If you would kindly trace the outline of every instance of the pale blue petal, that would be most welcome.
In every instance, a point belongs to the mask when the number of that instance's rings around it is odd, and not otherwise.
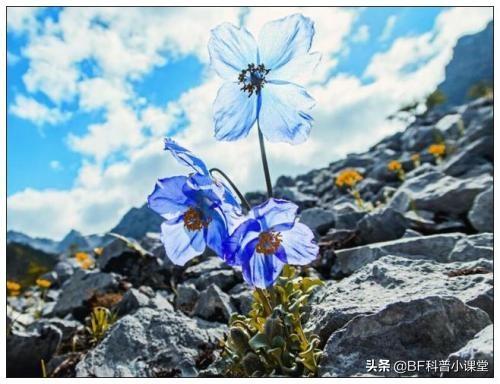
[[[245,250],[248,244],[253,241],[257,241],[261,228],[261,227],[258,221],[253,219],[247,219],[241,223],[223,243],[223,248],[224,260],[230,265],[241,265],[250,255],[245,255]]]
[[[317,52],[297,56],[288,62],[287,64],[269,72],[266,76],[267,81],[279,80],[284,81],[291,81],[295,83],[300,83],[301,80],[307,79],[316,68],[321,58],[321,54]]]
[[[315,104],[311,96],[301,87],[295,84],[283,82],[284,83],[267,83],[261,93],[261,106],[259,116],[259,121],[262,132],[266,139],[272,142],[287,142],[293,144],[298,144],[304,142],[309,136],[312,126],[313,119],[308,113]]]
[[[174,264],[182,266],[188,261],[204,252],[206,245],[204,238],[203,231],[190,231],[185,228],[183,219],[177,222],[172,224],[165,222],[161,224],[161,240],[164,246],[167,256]]]
[[[295,204],[285,200],[272,198],[253,208],[252,211],[253,216],[258,220],[262,227],[262,231],[273,230],[278,231],[292,227],[295,221],[297,214],[298,206]]]
[[[318,247],[314,240],[314,236],[311,230],[306,225],[297,222],[290,230],[281,232],[282,243],[281,244],[286,254],[286,262],[293,265],[305,265],[315,260],[318,254]]]
[[[152,193],[148,197],[148,204],[149,208],[155,211],[166,219],[170,219],[178,216],[187,210],[191,200],[183,192],[183,188],[186,183],[187,177],[183,176],[177,176],[173,177],[158,180]]]
[[[213,212],[211,216],[211,220],[206,231],[206,241],[208,246],[220,257],[224,259],[222,245],[228,237],[228,230],[225,222],[223,217],[217,213]]]
[[[279,276],[285,264],[283,261],[273,255],[266,255],[258,253],[254,251],[245,263],[242,264],[242,270],[245,281],[252,286],[260,288],[266,288],[272,285]],[[252,245],[254,250],[256,245],[252,243],[247,246],[251,249]]]
[[[272,21],[264,25],[261,30],[259,36],[259,49],[260,63],[263,63],[271,72],[276,71],[285,66],[297,57],[308,54],[315,31],[314,24],[312,20],[300,14],[294,14],[284,18]],[[284,78],[281,80],[288,80]]]
[[[257,115],[257,98],[255,94],[249,97],[248,94],[239,89],[242,88],[236,83],[226,82],[220,89],[214,103],[214,112],[215,134],[216,139],[220,140],[231,141],[239,139],[247,136],[250,129],[255,123]]]
[[[208,44],[208,48],[212,67],[215,69],[219,76],[227,80],[237,81],[238,75],[242,70],[247,68],[250,63],[257,64],[257,45],[253,36],[244,28],[239,28],[229,23],[223,23],[211,31],[211,37]]]
[[[203,174],[208,174],[208,170],[204,162],[185,148],[176,143],[175,141],[169,138],[165,138],[164,143],[164,149],[170,152],[178,162],[182,164],[190,167],[196,172]]]

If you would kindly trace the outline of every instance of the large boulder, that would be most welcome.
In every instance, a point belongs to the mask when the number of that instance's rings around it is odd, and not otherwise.
[[[200,319],[190,318],[179,312],[161,311],[148,308],[140,308],[137,312],[122,318],[114,325],[102,341],[92,350],[88,353],[76,367],[76,377],[134,377],[175,376],[196,376],[200,368],[197,363],[207,344],[216,342],[216,340],[222,338],[225,327],[218,323],[210,323]]]
[[[359,375],[367,375],[391,377],[408,376],[439,376],[441,372],[428,370],[423,365],[417,372],[407,368],[400,373],[401,366],[395,365],[397,361],[437,361],[446,359],[450,353],[464,346],[478,332],[491,323],[487,314],[482,310],[468,306],[458,299],[453,297],[432,296],[425,298],[390,304],[378,312],[371,315],[357,317],[333,334],[329,339],[324,349],[324,354],[320,362],[319,375],[341,377]],[[368,362],[374,359],[388,360],[388,369],[368,369]]]
[[[329,281],[314,294],[311,302],[309,319],[307,323],[307,328],[320,336],[321,340],[325,342],[331,333],[356,316],[373,313],[390,303],[436,295],[443,296],[455,296],[469,305],[483,309],[493,318],[493,268],[492,261],[482,259],[468,262],[441,263],[429,260],[414,260],[394,255],[388,255],[360,269],[356,273],[337,282]]]
[[[493,187],[491,187],[477,195],[470,210],[468,214],[468,218],[473,227],[479,232],[493,232]]]
[[[460,233],[450,233],[426,236],[403,238],[395,240],[365,245],[352,248],[348,248],[336,251],[336,259],[332,269],[332,273],[337,276],[349,275],[361,267],[370,263],[386,255],[397,255],[413,259],[432,260],[442,262],[474,260],[480,257],[491,259],[493,256],[493,249],[492,238],[490,234],[473,235],[468,237]]]
[[[492,136],[484,136],[468,144],[461,148],[444,163],[442,167],[444,173],[453,176],[460,176],[486,162],[493,163],[493,145],[494,141]],[[469,138],[464,138],[467,143]]]

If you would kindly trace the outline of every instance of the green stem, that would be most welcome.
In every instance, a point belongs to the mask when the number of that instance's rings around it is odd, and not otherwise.
[[[216,172],[223,176],[224,178],[230,185],[233,190],[238,196],[241,202],[245,207],[248,212],[251,208],[250,205],[243,195],[239,190],[231,179],[221,170],[217,168],[213,168],[209,170],[210,174],[214,172]]]
[[[260,298],[264,307],[264,314],[266,318],[272,313],[272,308],[269,301],[267,296],[263,289],[259,288],[256,288],[256,291]]]
[[[271,179],[266,155],[264,139],[262,132],[260,128],[259,120],[257,118],[257,124],[259,140],[260,148],[261,155],[265,178],[267,190],[268,198],[270,198],[273,196],[273,192]]]

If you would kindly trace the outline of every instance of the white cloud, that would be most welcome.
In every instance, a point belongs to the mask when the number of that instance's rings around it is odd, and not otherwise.
[[[20,58],[19,56],[9,51],[7,51],[7,65],[12,66],[16,65],[19,62]]]
[[[42,104],[35,100],[21,95],[17,95],[14,104],[10,105],[9,112],[14,115],[23,119],[29,120],[37,126],[41,126],[45,124],[49,124],[54,125],[62,122],[66,120],[70,117],[69,113],[62,112],[57,108],[50,108],[43,104]]]
[[[352,37],[351,36],[351,41],[355,43],[361,43],[365,42],[369,40],[370,34],[369,26],[367,25],[363,25],[358,28],[358,29]]]
[[[63,168],[60,162],[56,160],[52,160],[49,164],[50,168],[56,171],[62,170]]]
[[[143,10],[118,11],[108,8],[86,9],[80,14],[74,9],[64,11],[57,25],[49,26],[48,31],[56,37],[62,30],[65,36],[63,47],[59,42],[48,42],[49,49],[44,52],[42,40],[33,40],[33,50],[27,49],[32,61],[30,66],[33,89],[45,92],[57,102],[66,98],[65,92],[77,96],[81,108],[87,110],[104,109],[105,121],[91,125],[85,135],[68,137],[71,147],[87,156],[73,187],[65,191],[28,189],[8,197],[9,227],[40,236],[61,237],[73,227],[85,233],[93,233],[111,229],[130,207],[143,204],[156,179],[184,171],[162,149],[162,137],[172,131],[181,115],[186,121],[186,128],[176,135],[176,139],[204,159],[209,166],[222,168],[245,190],[265,189],[255,129],[246,139],[235,142],[218,142],[213,138],[212,103],[221,81],[209,72],[201,85],[186,92],[178,99],[163,107],[145,105],[143,109],[129,105],[137,98],[128,81],[148,72],[172,55],[197,54],[203,62],[207,62],[206,45],[209,29],[223,21],[237,23],[239,11],[235,8],[195,9],[174,9],[172,14],[158,10],[145,14]],[[357,15],[355,11],[343,8],[308,8],[301,11],[315,20],[317,33],[312,50],[321,51],[326,59],[308,89],[318,102],[313,114],[316,121],[310,138],[304,145],[266,144],[273,178],[283,174],[294,174],[318,167],[350,152],[363,150],[386,135],[402,128],[402,123],[388,121],[384,118],[403,103],[422,96],[433,89],[441,80],[453,46],[459,36],[483,28],[488,19],[483,12],[447,10],[437,19],[433,32],[424,35],[397,39],[389,50],[374,57],[366,72],[374,81],[366,85],[354,76],[339,74],[328,80],[328,74],[337,62]],[[249,27],[255,34],[264,22],[295,11],[284,8],[252,8],[245,17]],[[83,57],[95,59],[100,72],[95,80],[82,77],[76,65]],[[54,68],[61,72],[61,82],[51,94],[49,79],[58,82],[58,76],[52,77],[48,68],[54,54]],[[111,27],[106,33],[89,24],[96,14]],[[123,154],[124,160],[106,166],[105,158],[118,150]],[[109,44],[108,54],[121,58],[106,58],[104,47],[90,55],[98,44]],[[422,62],[410,77],[404,70],[417,62]],[[138,62],[127,62],[119,69],[118,61],[134,59]],[[68,49],[58,53],[56,47]],[[170,22],[176,28],[167,28]]]
[[[393,30],[398,18],[396,15],[390,15],[387,20],[383,30],[378,40],[382,42],[387,40],[391,37]]]

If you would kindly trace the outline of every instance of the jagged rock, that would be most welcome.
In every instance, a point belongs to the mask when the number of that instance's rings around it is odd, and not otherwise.
[[[403,133],[401,137],[402,147],[403,150],[411,152],[419,152],[425,149],[430,145],[436,142],[440,131],[433,126],[423,126],[416,124],[407,128]]]
[[[118,289],[118,280],[115,275],[103,272],[89,272],[82,270],[77,270],[70,279],[68,279],[62,287],[61,293],[53,310],[53,315],[62,317],[71,312],[75,318],[82,319],[86,316],[88,308],[86,306],[87,302],[93,295],[98,294],[113,292]]]
[[[6,347],[7,351],[7,377],[29,377],[38,378],[42,377],[41,360],[48,362],[58,347],[62,339],[62,332],[55,325],[46,324],[30,332],[14,331],[7,335]]]
[[[390,304],[375,314],[355,318],[332,335],[325,346],[323,357],[320,362],[319,376],[348,376],[368,374],[390,377],[411,376],[414,372],[399,374],[392,369],[387,372],[375,371],[367,372],[367,360],[376,359],[388,359],[393,363],[397,361],[440,360],[446,359],[450,352],[455,351],[463,346],[479,331],[491,323],[485,311],[467,306],[457,298],[434,296],[415,300]],[[439,371],[434,374],[423,370],[417,373],[421,376],[439,376]]]
[[[58,281],[58,283],[62,285],[66,280],[72,276],[74,271],[74,267],[70,262],[66,261],[60,261],[54,266],[54,271],[57,275]]]
[[[199,292],[193,284],[180,284],[176,287],[177,291],[175,301],[176,308],[180,308],[183,312],[190,313],[193,309],[196,304],[200,294]]]
[[[251,309],[253,301],[253,292],[247,284],[238,284],[229,291],[231,302],[234,308],[241,314],[246,315]]]
[[[394,255],[389,255],[359,269],[356,273],[337,282],[329,281],[315,293],[311,305],[311,310],[307,327],[319,335],[324,343],[332,332],[341,327],[348,321],[358,315],[373,313],[389,303],[410,299],[414,299],[433,295],[457,297],[469,305],[483,309],[493,318],[493,288],[492,261],[482,259],[468,262],[441,263],[428,260],[413,260]]]
[[[338,202],[338,199],[333,206],[333,210],[335,219],[335,228],[338,229],[352,230],[356,229],[358,221],[362,219],[366,214],[366,212],[360,210],[356,205],[352,203],[352,197],[348,200],[343,202]]]
[[[449,260],[456,261],[467,261],[481,258],[488,259],[493,259],[493,233],[481,233],[483,234],[471,235],[458,240],[448,257]]]
[[[407,229],[404,234],[403,237],[404,238],[409,238],[418,237],[422,236],[422,234],[416,231],[411,229]]]
[[[404,213],[411,208],[431,211],[437,213],[443,213],[455,215],[466,213],[472,205],[475,197],[481,192],[492,185],[492,177],[485,175],[478,178],[460,179],[445,175],[440,172],[428,172],[414,178],[406,180],[392,198],[389,206]]]
[[[329,210],[317,207],[309,208],[310,209],[303,210],[300,216],[300,222],[308,226],[311,230],[317,234],[324,234],[330,228],[334,225],[335,219],[335,213]]]
[[[452,370],[446,372],[441,376],[446,377],[493,377],[494,370],[493,349],[493,325],[489,325],[475,335],[475,337],[459,350],[449,355],[447,359],[450,361],[450,366],[455,366],[458,368],[456,373]],[[463,367],[472,360],[474,364],[474,369],[468,371]]]
[[[392,240],[400,238],[403,236],[407,227],[407,222],[405,218],[401,213],[390,208],[384,208],[380,209],[377,209],[365,215],[357,224],[357,228],[361,242],[364,243],[371,243]]]
[[[232,305],[229,296],[220,290],[218,286],[212,283],[208,288],[201,293],[197,302],[193,310],[193,314],[207,320],[216,321],[227,323],[232,313],[237,312]]]
[[[187,283],[194,284],[199,291],[204,290],[213,283],[224,291],[230,290],[233,286],[242,281],[241,274],[229,266],[224,261],[217,257],[211,257],[206,260],[187,268],[184,273],[186,278],[185,282]]]
[[[295,185],[295,182],[293,178],[289,176],[288,176],[283,175],[278,177],[275,183],[275,188],[292,187]]]
[[[293,202],[298,205],[299,209],[301,210],[309,208],[316,206],[318,199],[314,196],[300,192],[297,187],[282,187],[275,190],[274,193],[274,197],[288,200]]]
[[[491,187],[477,195],[471,208],[468,214],[468,218],[470,222],[475,229],[480,232],[493,232],[493,187]]]
[[[97,264],[100,270],[104,272],[114,272],[124,276],[135,286],[147,285],[160,288],[166,288],[168,285],[166,281],[168,277],[168,273],[166,268],[164,268],[163,261],[141,247],[135,240],[129,239],[116,239],[103,248],[103,253],[97,260]]]
[[[451,176],[460,176],[471,170],[471,168],[475,168],[485,163],[493,163],[493,145],[494,141],[492,136],[484,136],[460,149],[448,159],[446,161],[442,166],[443,172]],[[469,138],[465,138],[468,142]]]
[[[61,340],[65,341],[69,340],[76,331],[82,329],[83,325],[79,321],[68,319],[63,319],[54,317],[46,319],[44,318],[39,320],[28,326],[26,330],[30,332],[35,332],[42,333],[44,328],[50,325],[60,330],[61,334]]]
[[[179,312],[162,311],[149,308],[140,308],[137,312],[122,318],[114,325],[102,341],[80,361],[76,367],[76,377],[138,377],[171,376],[196,376],[198,372],[197,359],[202,353],[203,346],[222,338],[225,327],[218,323],[210,323],[200,319],[190,318]]]
[[[143,307],[147,307],[156,309],[170,311],[174,311],[172,306],[164,295],[162,295],[160,291],[156,292],[152,292],[152,295],[148,295],[135,288],[131,288],[124,294],[121,301],[117,305],[116,309],[119,316],[121,316],[132,313]]]
[[[398,255],[413,259],[422,259],[433,260],[441,262],[473,260],[478,258],[477,253],[469,252],[457,251],[453,253],[455,246],[460,239],[466,238],[465,234],[457,233],[452,233],[448,234],[442,234],[399,239],[385,242],[377,243],[346,249],[336,251],[336,262],[332,270],[335,275],[349,275],[361,267],[383,256],[390,255]],[[469,245],[480,251],[483,258],[486,251],[492,256],[487,247],[477,245],[473,240]],[[471,235],[470,239],[475,239]]]

